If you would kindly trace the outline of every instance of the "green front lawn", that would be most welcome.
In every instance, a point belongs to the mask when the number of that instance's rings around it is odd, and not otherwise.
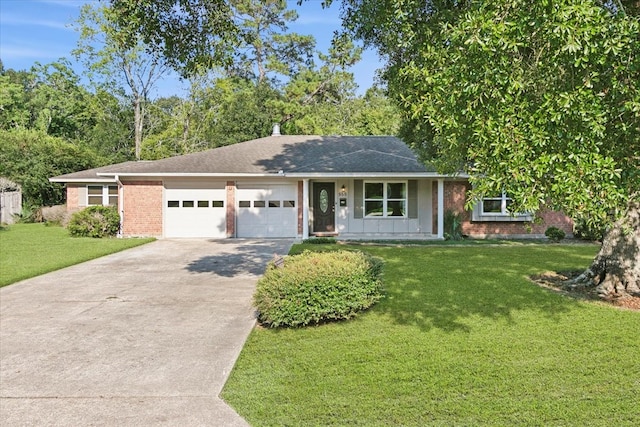
[[[150,242],[154,239],[109,239],[71,238],[65,228],[54,226],[46,226],[42,224],[15,224],[0,228],[0,287],[22,280],[92,259]]]
[[[221,395],[253,426],[514,426],[636,426],[640,417],[640,362],[640,314],[592,302],[577,301],[536,286],[526,276],[545,271],[584,269],[597,251],[596,245],[531,245],[386,247],[357,246],[385,259],[386,298],[355,320],[302,329],[277,330],[257,328],[253,331]],[[321,245],[309,249],[332,249]]]

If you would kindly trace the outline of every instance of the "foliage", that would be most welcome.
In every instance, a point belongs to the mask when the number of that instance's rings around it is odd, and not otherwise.
[[[367,309],[382,297],[381,282],[380,276],[382,265],[380,261],[361,252],[340,251],[323,253],[306,252],[286,258],[283,266],[277,267],[272,263],[258,283],[253,302],[259,311],[258,320],[271,327],[289,326],[294,327],[305,326],[328,321],[348,319],[354,317],[359,311]]]
[[[52,225],[66,227],[71,216],[71,213],[67,209],[67,205],[54,205],[56,206],[42,207],[41,209],[42,215],[42,219],[46,225]]]
[[[120,218],[116,206],[90,206],[72,215],[67,226],[69,233],[72,237],[88,237],[97,238],[112,237],[116,235],[120,229]]]
[[[444,236],[445,240],[460,240],[463,238],[461,224],[461,217],[460,213],[449,210],[446,210],[444,217]]]
[[[23,85],[16,79],[18,72],[11,75],[4,72],[0,74],[0,104],[2,107],[0,110],[0,128],[6,130],[22,127],[28,123],[30,119],[28,110],[25,108],[26,102],[25,98],[26,92]]]
[[[385,298],[354,321],[329,324],[314,328],[276,330],[254,328],[222,392],[222,398],[253,426],[349,425],[358,426],[515,426],[542,425],[635,426],[637,418],[637,382],[640,372],[635,356],[640,350],[640,314],[572,299],[536,286],[525,276],[546,271],[584,270],[598,249],[596,245],[543,245],[511,246],[430,246],[426,247],[368,246],[364,250],[385,260]]]
[[[86,74],[97,87],[104,86],[110,89],[112,93],[127,92],[133,107],[134,150],[136,159],[140,160],[145,124],[145,108],[155,84],[169,69],[162,56],[149,54],[147,47],[139,36],[136,40],[131,33],[126,33],[127,28],[120,27],[117,14],[107,6],[97,6],[86,3],[81,9],[81,13],[75,25],[80,35],[77,48],[73,52],[77,59],[83,58],[86,69]],[[125,44],[125,32],[128,37]]]
[[[602,241],[606,230],[605,227],[590,223],[580,220],[574,221],[574,230],[573,232],[576,237],[580,239],[592,241]]]
[[[0,193],[3,192],[12,192],[21,191],[21,186],[18,184],[6,178],[2,177],[0,177]]]
[[[330,237],[312,237],[314,238],[309,238],[304,240],[303,243],[306,244],[318,245],[331,244],[336,244],[337,242],[336,238]]]
[[[546,229],[544,235],[552,242],[557,243],[564,239],[566,235],[566,233],[562,230],[554,226],[551,226]]]
[[[29,71],[17,71],[9,70],[0,72],[0,103],[3,107],[0,113],[0,128],[6,130],[14,130],[33,129],[54,136],[69,140],[78,140],[95,125],[95,119],[90,107],[91,94],[80,84],[80,80],[71,67],[68,61],[62,59],[57,62],[45,65],[37,64]]]
[[[316,40],[311,36],[294,33],[288,30],[288,23],[297,21],[298,16],[296,11],[288,9],[286,0],[233,0],[229,2],[235,23],[243,36],[238,39],[239,45],[235,50],[232,65],[227,68],[227,73],[232,76],[239,76],[259,84],[269,81],[276,84],[279,82],[279,76],[289,77],[298,73],[300,68],[311,64]]]
[[[133,134],[133,113],[129,101],[118,96],[107,88],[96,88],[87,107],[95,121],[95,125],[86,132],[80,139],[81,144],[96,153],[99,158],[106,160],[100,163],[118,163],[135,159],[135,149],[130,142]]]
[[[469,204],[487,194],[507,192],[514,201],[514,211],[536,211],[549,200],[550,208],[561,208],[570,216],[591,225],[610,223],[626,209],[626,201],[640,185],[640,103],[640,24],[637,17],[619,13],[616,7],[608,8],[613,2],[547,0],[543,1],[506,0],[485,2],[346,0],[344,13],[352,32],[380,50],[388,59],[385,77],[391,94],[401,107],[404,117],[403,136],[421,155],[424,161],[435,161],[442,172],[467,172],[474,185]]]
[[[0,62],[0,103],[3,107],[0,111],[0,130],[13,131],[31,130],[59,138],[95,152],[97,156],[118,162],[130,159],[133,151],[129,149],[130,129],[126,124],[133,121],[127,114],[128,108],[112,94],[100,89],[92,93],[80,83],[80,79],[70,67],[69,61],[61,60],[51,64],[43,65],[37,64],[28,71],[2,70]]]
[[[93,152],[82,147],[34,130],[22,130],[8,131],[0,130],[0,176],[4,176],[18,183],[22,186],[24,205],[29,206],[38,206],[59,204],[64,201],[65,192],[61,184],[48,182],[50,177],[85,169],[97,166],[98,161]]]
[[[14,222],[24,224],[29,223],[33,223],[42,222],[42,217],[41,210],[36,206],[31,205],[27,204],[23,204],[20,212],[13,215]]]
[[[92,259],[150,242],[155,239],[110,239],[72,238],[66,230],[60,227],[48,227],[43,224],[14,224],[0,230],[0,266],[0,287],[22,280]]]
[[[180,72],[183,76],[192,75],[198,71],[231,64],[233,55],[243,35],[234,21],[230,2],[225,0],[159,0],[142,2],[138,0],[110,0],[110,6],[116,24],[120,30],[119,36],[125,48],[134,48],[141,40],[154,55],[164,57],[172,67]]]

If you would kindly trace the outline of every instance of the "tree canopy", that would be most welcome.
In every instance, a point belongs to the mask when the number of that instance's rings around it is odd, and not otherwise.
[[[535,211],[542,205],[563,209],[574,218],[594,223],[610,222],[623,211],[640,186],[640,25],[637,18],[619,8],[621,3],[607,4],[589,0],[542,1],[508,0],[491,1],[427,1],[345,0],[344,15],[348,26],[355,34],[376,47],[388,60],[385,76],[391,94],[401,107],[404,119],[403,136],[426,160],[435,162],[443,172],[469,174],[474,186],[470,203],[485,195],[507,192],[514,201],[512,210]]]

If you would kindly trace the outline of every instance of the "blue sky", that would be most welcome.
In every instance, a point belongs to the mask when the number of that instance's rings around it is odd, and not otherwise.
[[[69,26],[78,16],[81,5],[87,3],[87,0],[0,0],[0,57],[6,69],[24,70],[29,69],[37,62],[44,64],[51,63],[64,56],[74,63],[70,52],[76,45],[78,33]],[[300,8],[294,1],[289,0],[289,7],[298,9],[299,19],[288,27],[291,31],[313,35],[317,41],[317,49],[326,52],[333,32],[340,28],[339,7],[338,2],[328,10],[322,9],[320,0],[306,0]],[[359,86],[358,92],[362,93],[373,85],[375,72],[382,65],[373,51],[366,51],[361,62],[351,69]],[[184,89],[174,79],[168,78],[159,85],[159,96],[166,96],[174,94],[181,95]],[[81,74],[82,70],[75,64],[76,73]]]

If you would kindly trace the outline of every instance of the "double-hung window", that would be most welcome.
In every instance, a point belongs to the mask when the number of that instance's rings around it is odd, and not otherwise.
[[[383,217],[407,217],[407,181],[385,181],[383,182],[364,182],[364,216],[376,218]]]
[[[90,206],[94,205],[113,206],[118,206],[118,185],[87,185],[87,205]]]
[[[472,220],[477,221],[530,221],[533,219],[531,214],[527,213],[515,213],[508,211],[513,200],[504,193],[501,194],[494,197],[487,197],[482,199],[475,207],[473,211]]]
[[[485,198],[480,202],[481,204],[482,215],[509,215],[509,207],[512,203],[512,199],[507,197],[504,193],[499,197]]]

